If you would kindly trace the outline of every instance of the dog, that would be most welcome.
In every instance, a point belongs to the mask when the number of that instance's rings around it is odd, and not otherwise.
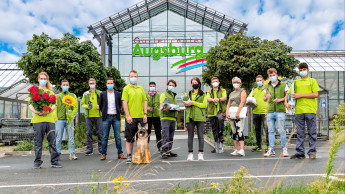
[[[147,164],[151,163],[151,153],[149,152],[148,135],[148,125],[147,123],[143,124],[138,123],[138,131],[137,148],[137,152],[133,155],[132,162],[132,163],[137,164]]]

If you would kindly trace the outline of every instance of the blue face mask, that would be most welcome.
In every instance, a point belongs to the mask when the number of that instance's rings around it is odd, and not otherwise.
[[[69,87],[67,86],[63,86],[62,88],[64,92],[67,92],[69,89]]]
[[[95,87],[95,85],[89,85],[90,87],[90,89],[94,89]]]
[[[155,87],[150,87],[149,89],[152,93],[155,89]]]
[[[40,80],[39,82],[41,86],[45,86],[47,84],[47,80]]]
[[[114,86],[113,84],[108,84],[107,86],[108,90],[113,90]]]
[[[174,92],[174,87],[172,86],[168,86],[168,90],[171,92]]]
[[[257,83],[257,87],[258,86],[260,87],[264,84],[260,81],[255,83]]]
[[[299,75],[302,77],[306,77],[308,73],[307,71],[302,71],[298,73],[300,74]]]
[[[270,76],[270,80],[272,83],[276,81],[277,79],[277,77],[275,76],[271,77]]]
[[[132,77],[131,79],[130,77],[130,83],[135,85],[136,83],[137,85],[137,78],[136,77]]]

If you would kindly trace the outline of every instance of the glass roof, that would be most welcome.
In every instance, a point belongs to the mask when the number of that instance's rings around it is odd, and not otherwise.
[[[111,16],[93,24],[88,27],[93,36],[100,42],[100,35],[104,32],[107,34],[113,35],[128,29],[153,17],[163,12],[168,10],[180,15],[214,30],[228,35],[247,30],[247,24],[221,13],[190,0],[145,0],[130,7]]]
[[[15,83],[19,80],[25,79],[25,76],[23,75],[23,71],[18,68],[16,63],[0,63],[0,92],[4,89],[9,87]]]
[[[295,59],[299,60],[301,62],[306,62],[309,66],[310,71],[345,71],[345,51],[293,51],[290,55],[294,55]]]

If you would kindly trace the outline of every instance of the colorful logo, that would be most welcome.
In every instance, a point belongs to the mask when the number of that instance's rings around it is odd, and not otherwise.
[[[178,69],[180,69],[176,74],[199,67],[206,65],[207,63],[205,57],[209,54],[205,54],[203,55],[195,56],[187,58],[184,59],[177,62],[173,64],[172,64],[171,68],[172,68],[178,65]]]

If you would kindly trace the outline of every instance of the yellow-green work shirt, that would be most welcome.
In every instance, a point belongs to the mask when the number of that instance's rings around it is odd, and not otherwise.
[[[225,97],[227,97],[226,93],[226,89],[225,91],[224,89],[220,97],[217,96],[217,91],[219,90],[213,90],[213,94],[214,98],[213,99]],[[218,110],[219,112],[220,108],[220,103],[215,103],[215,104],[217,108],[218,109],[214,109],[214,113],[208,115],[208,117],[211,117],[216,116],[216,110]],[[207,94],[206,99],[208,98],[212,98],[210,93],[208,91]]]
[[[261,89],[258,87],[253,90],[253,96],[256,100],[257,105],[253,110],[253,114],[266,114],[267,112],[267,102],[264,101],[265,88]]]
[[[95,91],[94,92],[90,92],[90,98],[89,102],[90,101],[92,105],[92,109],[89,110],[89,114],[88,117],[100,117],[100,110],[97,110],[98,103],[97,100],[97,95]]]
[[[166,96],[165,93],[162,93],[160,96],[160,103],[161,105],[164,101]],[[161,117],[161,121],[162,119],[176,121],[176,118],[172,117]]]
[[[128,109],[129,113],[132,118],[143,118],[144,116],[143,102],[148,100],[147,99],[146,94],[144,90],[141,86],[137,85],[135,88],[133,85],[129,84],[128,85],[124,87],[122,95],[122,100],[128,101]]]
[[[198,93],[196,93],[192,92],[191,95],[191,99],[192,97],[191,101],[193,101],[193,106],[195,106],[201,108],[206,108],[207,106],[207,97],[204,97],[203,102],[201,103],[195,101],[196,97]],[[191,112],[190,117],[191,119],[193,114]]]
[[[299,79],[294,81],[294,93],[301,94],[312,94],[312,93],[320,91],[319,85],[315,79],[308,77],[304,79]],[[309,113],[317,114],[317,98],[298,98],[296,100],[295,115]],[[291,86],[288,92],[288,93],[292,93],[291,92],[292,87]]]
[[[41,122],[55,123],[54,115],[53,111],[49,113],[44,115],[38,115],[34,113],[33,112],[33,117],[31,121],[31,123],[43,123]],[[52,91],[47,89],[43,91],[47,92],[49,95],[53,95],[55,93]],[[31,99],[30,97],[29,102]]]

